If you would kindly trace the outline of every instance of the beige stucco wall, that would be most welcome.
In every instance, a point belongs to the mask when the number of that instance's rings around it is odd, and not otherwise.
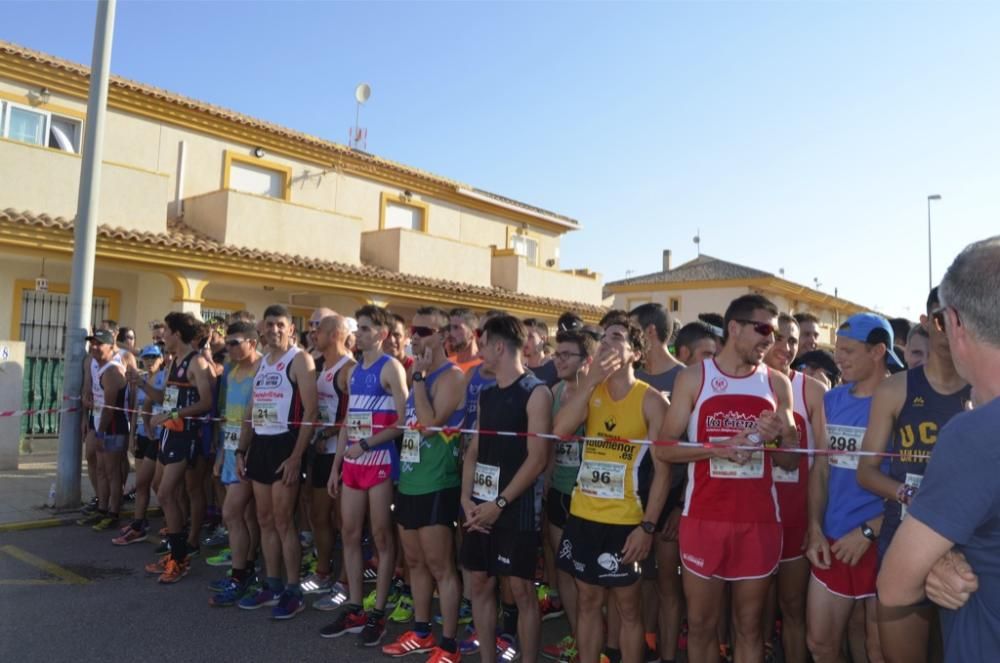
[[[716,313],[723,314],[731,301],[750,291],[745,287],[727,287],[729,288],[683,289],[664,291],[647,291],[620,293],[614,294],[614,307],[628,310],[646,302],[655,302],[669,308],[669,299],[680,298],[680,311],[670,313],[683,324],[696,320],[699,313]]]
[[[217,191],[185,200],[185,223],[225,244],[267,251],[273,251],[348,264],[360,264],[360,245],[361,221],[324,211],[273,199],[268,197],[232,191]]]
[[[464,244],[414,231],[395,229],[367,232],[362,235],[361,255],[364,262],[406,274],[424,275],[436,278],[487,287],[491,286],[491,249]]]
[[[76,217],[80,173],[82,161],[79,156],[53,149],[34,146],[10,140],[0,139],[0,207],[31,211],[69,218]],[[163,204],[167,188],[167,178],[163,175],[113,164],[106,161],[102,167],[98,223],[153,232],[164,232],[166,228],[166,210]]]
[[[600,306],[602,300],[600,279],[573,275],[551,269],[539,268],[528,265],[525,257],[514,255],[499,255],[492,258],[492,274],[493,284],[499,287],[536,296],[589,303]]]

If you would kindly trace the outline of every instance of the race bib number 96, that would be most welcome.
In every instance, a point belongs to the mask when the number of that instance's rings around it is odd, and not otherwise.
[[[625,479],[626,465],[622,463],[591,461],[587,460],[581,464],[578,476],[578,483],[583,494],[593,497],[605,499],[623,499],[625,494]]]

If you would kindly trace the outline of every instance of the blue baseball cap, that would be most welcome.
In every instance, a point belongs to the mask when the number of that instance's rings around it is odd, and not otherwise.
[[[143,347],[138,355],[141,357],[162,357],[162,352],[159,346],[154,344],[150,344]]]
[[[859,313],[852,316],[840,325],[837,331],[837,335],[864,343],[882,343],[886,345],[886,351],[887,363],[898,368],[905,368],[905,365],[894,352],[894,336],[892,328],[888,321],[884,317],[870,313]]]

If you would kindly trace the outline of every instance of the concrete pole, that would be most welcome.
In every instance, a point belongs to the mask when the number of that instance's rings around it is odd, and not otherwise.
[[[74,249],[65,345],[63,395],[74,400],[66,401],[63,406],[80,406],[85,354],[85,339],[91,326],[92,299],[104,133],[116,0],[98,0],[87,111],[77,212],[74,228]],[[63,412],[61,416],[55,505],[59,508],[79,507],[81,496],[80,484],[82,452],[80,437],[81,410]]]

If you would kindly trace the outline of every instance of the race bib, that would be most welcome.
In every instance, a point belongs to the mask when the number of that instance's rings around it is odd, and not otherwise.
[[[366,439],[372,436],[372,412],[349,412],[346,416],[346,422],[348,430],[348,439],[352,441],[359,441],[362,439]]]
[[[830,451],[845,451],[852,452],[861,450],[862,442],[866,429],[863,427],[827,424]],[[836,454],[829,457],[829,465],[851,470],[857,470],[859,456],[852,454]]]
[[[166,386],[164,390],[164,396],[162,406],[164,410],[172,410],[178,407],[177,405],[178,401],[179,393],[178,387],[174,386]]]
[[[405,430],[403,435],[400,459],[403,463],[420,464],[421,433],[416,430]]]
[[[555,465],[562,467],[567,467],[576,468],[580,466],[581,460],[581,444],[576,441],[568,442],[562,441],[557,443],[555,453]]]
[[[278,425],[278,414],[277,403],[267,402],[261,403],[254,403],[253,407],[252,420],[254,427],[262,428]]]
[[[578,483],[583,494],[596,498],[607,499],[623,499],[625,494],[625,480],[626,464],[622,463],[594,461],[587,460],[581,463],[578,478]]]
[[[710,477],[724,479],[759,479],[764,477],[764,464],[765,460],[763,451],[751,452],[750,458],[747,463],[741,465],[731,460],[714,457],[710,459]],[[729,439],[728,437],[715,437],[708,440],[713,443]]]
[[[235,451],[238,447],[241,431],[241,426],[233,424],[226,424],[223,429],[223,446],[225,451]]]
[[[907,473],[905,477],[905,484],[918,490],[921,484],[924,475]],[[907,505],[903,504],[901,508],[901,520],[907,516]]]
[[[775,465],[772,469],[772,475],[775,482],[795,484],[799,482],[799,470],[798,466],[795,470],[790,471]]]
[[[486,502],[495,501],[499,494],[499,489],[500,467],[489,465],[477,462],[474,474],[474,478],[472,494],[475,498]]]
[[[330,413],[329,408],[325,405],[318,405],[319,415],[319,421],[327,423],[333,423],[333,421],[330,417]]]

